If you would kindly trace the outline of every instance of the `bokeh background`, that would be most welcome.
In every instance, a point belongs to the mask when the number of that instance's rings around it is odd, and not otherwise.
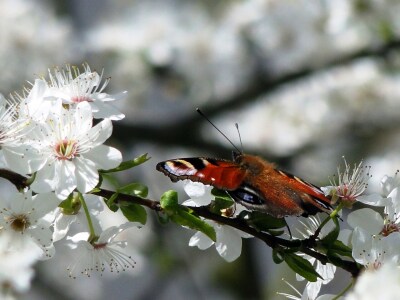
[[[230,157],[232,146],[194,111],[198,106],[239,146],[239,139],[234,124],[239,123],[244,152],[260,155],[289,171],[318,185],[327,185],[344,155],[351,164],[363,159],[365,163],[372,166],[370,190],[379,192],[379,180],[385,174],[392,175],[399,167],[400,125],[400,1],[378,0],[226,0],[222,1],[148,0],[144,1],[114,0],[0,0],[0,92],[5,95],[17,91],[38,75],[45,75],[49,67],[87,62],[92,68],[112,77],[108,92],[129,91],[128,100],[119,103],[119,108],[127,115],[123,121],[115,123],[113,139],[108,142],[121,149],[126,160],[146,152],[153,158],[148,163],[124,174],[119,178],[120,184],[136,181],[148,184],[151,198],[158,199],[167,188],[181,190],[182,185],[172,183],[154,169],[156,162],[170,158],[193,156]],[[148,225],[141,229],[128,231],[124,237],[130,241],[129,251],[138,263],[135,269],[118,275],[105,273],[101,278],[95,274],[90,278],[69,279],[66,267],[72,259],[66,246],[60,243],[52,260],[38,264],[31,291],[22,299],[284,299],[275,292],[291,292],[282,277],[302,288],[285,266],[272,264],[270,249],[254,239],[244,240],[242,256],[232,264],[224,262],[213,248],[203,251],[186,246],[193,232],[173,225],[160,226],[150,211]],[[111,226],[123,223],[123,216],[109,213],[103,216],[103,223]],[[341,280],[332,284],[325,292],[338,292],[350,278],[341,275]]]

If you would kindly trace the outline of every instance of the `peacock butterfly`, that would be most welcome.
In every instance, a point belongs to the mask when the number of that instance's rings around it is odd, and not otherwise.
[[[332,209],[329,198],[325,196],[320,188],[293,175],[278,169],[275,165],[257,156],[245,154],[236,147],[227,136],[210,121],[198,108],[197,111],[230,142],[237,151],[233,151],[233,161],[203,157],[181,158],[164,161],[157,164],[156,169],[166,175],[174,182],[187,179],[205,184],[227,192],[233,199],[251,210],[258,210],[279,218],[287,216],[311,215],[320,212],[330,213]]]
[[[251,210],[258,210],[279,218],[287,216],[311,215],[321,211],[329,213],[332,211],[330,203],[330,199],[326,197],[320,188],[297,177],[281,170],[277,169],[274,164],[268,162],[257,156],[249,155],[238,152],[233,152],[233,161],[210,158],[198,157],[174,159],[161,162],[157,164],[156,169],[166,175],[174,182],[187,179],[209,185],[211,185],[218,189],[226,191],[233,199]]]

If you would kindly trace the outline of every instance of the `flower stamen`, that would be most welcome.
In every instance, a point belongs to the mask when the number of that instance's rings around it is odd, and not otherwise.
[[[59,160],[71,160],[76,156],[78,155],[78,144],[76,141],[72,140],[63,140],[59,142],[58,142],[54,148],[56,156]]]
[[[334,188],[334,201],[339,198],[342,202],[348,206],[350,206],[356,201],[358,197],[364,193],[368,186],[368,181],[371,176],[370,173],[370,166],[363,166],[363,160],[358,165],[354,164],[353,170],[343,156],[345,165],[345,169],[343,173],[342,173],[339,165],[338,170],[338,180],[336,181],[335,177],[330,180],[331,184]]]

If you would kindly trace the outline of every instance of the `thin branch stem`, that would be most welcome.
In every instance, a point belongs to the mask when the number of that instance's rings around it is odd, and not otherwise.
[[[303,240],[288,240],[268,234],[268,233],[259,231],[248,225],[246,221],[242,219],[225,217],[211,212],[206,206],[195,207],[191,206],[189,208],[197,215],[209,220],[212,220],[222,224],[227,225],[247,233],[261,240],[270,247],[275,249],[278,248],[286,249],[291,248],[297,248],[302,252],[317,259],[323,264],[330,262],[327,256],[312,249],[310,245],[314,245],[315,241],[310,238]],[[133,195],[119,194],[116,203],[125,202],[123,201],[139,204],[147,207],[155,211],[162,211],[159,201],[141,198]],[[352,261],[342,260],[340,267],[350,273],[353,277],[357,277],[360,271],[358,264]],[[115,193],[108,190],[100,189],[92,194],[108,198]]]
[[[93,224],[90,213],[84,198],[82,194],[78,192],[78,196],[86,217],[88,224],[90,234],[88,238],[89,243],[90,242],[94,239],[96,238],[96,232],[95,232]]]

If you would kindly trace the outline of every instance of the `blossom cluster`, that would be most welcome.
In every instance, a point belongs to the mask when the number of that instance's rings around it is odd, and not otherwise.
[[[1,259],[0,284],[3,296],[25,291],[28,287],[33,273],[32,266],[36,261],[52,258],[55,252],[54,243],[62,239],[67,239],[71,249],[75,249],[76,263],[70,266],[70,276],[74,277],[79,272],[88,275],[94,270],[103,271],[107,266],[113,271],[133,267],[134,261],[118,249],[126,246],[125,242],[117,242],[113,239],[122,231],[136,224],[130,223],[105,229],[96,217],[103,208],[102,198],[88,193],[100,184],[99,170],[107,170],[117,167],[122,161],[121,152],[116,148],[104,145],[105,141],[111,136],[113,127],[112,122],[125,118],[112,102],[123,98],[127,92],[111,95],[103,92],[110,79],[103,79],[103,74],[92,70],[84,63],[83,70],[69,65],[49,71],[47,77],[36,78],[22,94],[14,93],[7,99],[1,96],[0,101],[0,167],[3,175],[10,171],[22,179],[11,192],[3,194],[0,200],[0,251],[5,259]],[[89,224],[88,228],[81,232],[71,232],[71,224],[80,220],[82,224]],[[6,266],[12,264],[12,268]]]

